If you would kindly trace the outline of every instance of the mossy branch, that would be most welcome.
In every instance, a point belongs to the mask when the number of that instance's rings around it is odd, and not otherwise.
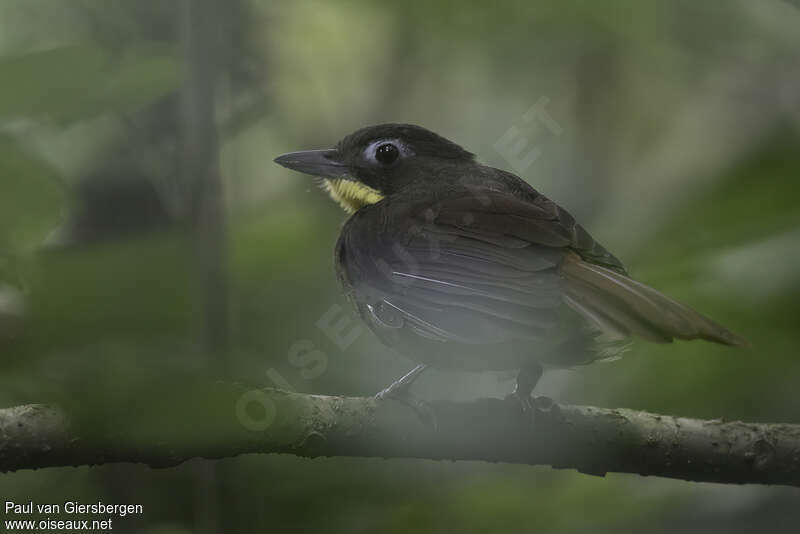
[[[309,395],[270,389],[249,389],[241,385],[217,384],[201,396],[176,395],[146,414],[131,406],[130,413],[110,413],[103,425],[69,416],[60,409],[43,405],[24,405],[0,410],[0,471],[57,466],[93,465],[114,462],[139,462],[155,467],[173,466],[192,458],[222,458],[247,453],[288,453],[307,457],[328,456],[396,457],[504,462],[570,468],[594,475],[621,472],[707,482],[778,484],[800,487],[800,425],[729,422],[666,416],[631,410],[553,404],[541,399],[535,417],[525,416],[515,401],[484,398],[469,402],[436,401],[428,404],[436,424],[400,402],[362,398]]]

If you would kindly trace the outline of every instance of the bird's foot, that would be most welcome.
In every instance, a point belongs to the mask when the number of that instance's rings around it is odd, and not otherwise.
[[[559,406],[551,398],[544,396],[539,396],[535,397],[530,394],[523,394],[516,390],[505,398],[516,403],[519,407],[526,420],[533,425],[540,422],[545,421],[549,418],[553,418],[558,417],[560,410]]]
[[[422,364],[416,365],[416,367],[381,391],[376,395],[376,399],[381,400],[385,398],[398,398],[402,396],[408,396],[411,385],[422,373],[426,369],[426,365]]]
[[[516,390],[507,396],[506,399],[517,403],[519,407],[523,414],[533,413],[534,407],[534,398],[529,394],[522,394]]]
[[[379,401],[394,400],[402,403],[414,410],[414,411],[423,423],[431,428],[435,433],[438,429],[438,425],[435,413],[431,407],[425,402],[413,396],[410,392],[408,387],[401,384],[399,388],[397,382],[375,394],[375,399]]]
[[[380,401],[389,399],[394,400],[403,401],[411,396],[408,385],[398,381],[393,383],[377,393],[374,398]]]

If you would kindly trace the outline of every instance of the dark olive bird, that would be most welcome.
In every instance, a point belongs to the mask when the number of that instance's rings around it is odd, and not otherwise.
[[[426,366],[472,370],[519,370],[515,395],[529,409],[532,390],[545,367],[569,367],[615,356],[632,336],[662,344],[676,339],[702,339],[728,345],[742,345],[744,340],[705,316],[629,277],[620,261],[597,242],[567,212],[514,174],[479,164],[470,152],[434,133],[415,125],[387,124],[363,128],[344,138],[332,149],[295,152],[280,156],[274,161],[287,168],[322,178],[322,187],[351,215],[344,225],[335,248],[336,267],[341,284],[364,321],[380,339],[420,365],[378,395],[401,395]]]

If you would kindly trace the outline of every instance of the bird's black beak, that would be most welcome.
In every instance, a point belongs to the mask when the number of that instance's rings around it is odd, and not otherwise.
[[[347,174],[347,167],[336,159],[338,154],[336,150],[330,149],[326,150],[313,150],[293,152],[281,155],[274,159],[274,162],[286,168],[314,176],[329,178],[336,178],[341,177]]]

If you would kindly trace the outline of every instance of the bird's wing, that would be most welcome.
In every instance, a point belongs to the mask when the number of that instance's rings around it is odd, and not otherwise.
[[[466,194],[456,195],[440,202],[440,211],[436,221],[439,224],[447,224],[516,237],[529,243],[557,248],[569,248],[586,261],[604,266],[625,275],[625,269],[622,263],[590,236],[586,230],[565,210],[543,195],[536,193],[529,201],[504,191],[470,189]]]
[[[355,215],[343,230],[339,262],[345,278],[367,301],[374,323],[380,328],[409,327],[422,336],[445,341],[479,344],[538,338],[557,324],[563,301],[562,279],[558,268],[570,251],[602,260],[605,264],[622,270],[621,264],[597,244],[571,217],[549,201],[527,202],[505,192],[488,190],[452,193],[427,202],[394,200],[368,207]]]
[[[342,274],[364,300],[377,329],[410,328],[422,337],[477,345],[540,338],[568,318],[582,317],[582,323],[612,342],[634,335],[656,342],[700,338],[726,344],[742,344],[744,340],[703,315],[626,276],[621,263],[588,235],[569,214],[541,195],[528,201],[506,192],[488,189],[441,195],[428,200],[381,202],[358,211],[344,228],[337,257]]]

